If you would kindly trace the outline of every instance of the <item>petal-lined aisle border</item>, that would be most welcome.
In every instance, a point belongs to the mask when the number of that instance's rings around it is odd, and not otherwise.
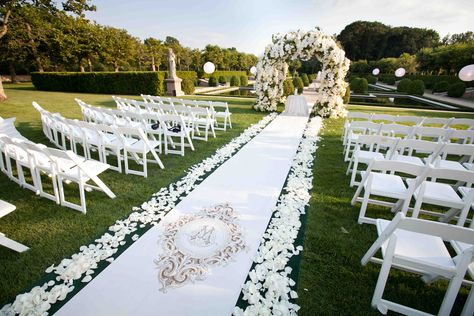
[[[80,247],[79,252],[66,259],[62,260],[57,266],[53,265],[46,269],[46,273],[51,275],[53,279],[33,288],[28,292],[18,295],[13,303],[5,305],[0,311],[0,315],[48,315],[48,312],[54,304],[65,300],[79,282],[87,283],[92,280],[92,276],[101,264],[113,262],[115,254],[128,242],[132,243],[139,239],[138,229],[142,234],[147,230],[143,228],[158,224],[165,215],[174,208],[177,203],[194,189],[211,172],[231,157],[244,145],[263,130],[278,114],[272,113],[263,118],[257,123],[244,130],[241,134],[219,149],[211,156],[199,163],[189,168],[187,173],[184,177],[155,193],[151,199],[138,207],[134,207],[132,213],[125,219],[116,221],[114,225],[110,226],[108,231],[89,245]]]
[[[289,173],[286,186],[274,210],[274,214],[264,235],[254,261],[253,269],[249,273],[249,279],[243,286],[242,290],[243,298],[249,305],[244,309],[235,306],[234,312],[235,316],[266,315],[296,315],[300,307],[290,301],[297,298],[297,294],[293,289],[295,285],[295,281],[291,279],[290,274],[292,270],[288,265],[290,258],[298,254],[303,248],[294,244],[301,226],[300,216],[305,213],[305,209],[311,197],[310,191],[312,187],[313,161],[317,146],[319,132],[322,127],[322,121],[321,117],[314,117],[308,124]]]

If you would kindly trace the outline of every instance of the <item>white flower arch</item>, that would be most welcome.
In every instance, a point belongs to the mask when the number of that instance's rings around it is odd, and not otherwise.
[[[272,44],[268,45],[263,56],[257,65],[256,86],[257,102],[255,109],[262,111],[276,111],[278,102],[284,102],[283,89],[283,82],[285,81],[288,69],[288,62],[295,59],[308,60],[314,56],[322,63],[321,82],[318,92],[316,106],[313,107],[313,111],[324,117],[334,117],[343,116],[346,112],[342,97],[346,91],[347,85],[344,79],[349,68],[350,61],[345,56],[344,50],[340,48],[334,39],[316,28],[306,32],[301,30],[284,34],[273,35]]]

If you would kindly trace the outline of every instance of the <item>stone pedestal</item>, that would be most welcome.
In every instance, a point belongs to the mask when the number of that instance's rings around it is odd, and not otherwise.
[[[175,96],[182,96],[185,94],[184,93],[181,89],[181,85],[182,79],[181,79],[177,77],[173,78],[165,79],[166,85],[166,95]]]

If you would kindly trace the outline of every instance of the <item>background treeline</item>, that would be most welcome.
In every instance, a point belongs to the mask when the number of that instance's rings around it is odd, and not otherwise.
[[[248,71],[251,66],[255,65],[258,59],[255,55],[240,52],[233,48],[222,48],[216,45],[208,45],[202,50],[185,47],[176,38],[169,36],[162,40],[149,37],[143,41],[129,34],[126,30],[98,24],[84,18],[83,11],[94,10],[93,6],[82,7],[74,12],[74,6],[87,5],[87,1],[71,0],[63,2],[63,10],[58,9],[60,5],[52,1],[41,1],[7,1],[6,5],[0,8],[0,25],[4,22],[8,11],[8,30],[0,40],[0,73],[13,75],[33,72],[54,71],[58,72],[69,71],[89,72],[96,71],[168,71],[167,52],[168,48],[172,48],[176,57],[177,70],[202,72],[202,66],[205,61],[210,61],[216,64],[216,68],[222,70],[243,70]]]
[[[414,73],[434,75],[455,75],[464,66],[474,63],[474,33],[470,31],[458,34],[448,35],[441,39],[435,30],[405,27],[391,27],[378,22],[357,21],[346,26],[336,38],[345,49],[346,55],[352,61],[350,71],[354,73],[369,73],[375,68],[379,68],[382,73],[393,73],[398,67],[404,67],[408,73]]]

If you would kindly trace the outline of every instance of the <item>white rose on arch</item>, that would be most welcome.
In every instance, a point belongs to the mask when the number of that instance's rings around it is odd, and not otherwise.
[[[317,102],[318,106],[313,107],[313,112],[317,112],[320,115],[333,117],[344,116],[347,112],[343,103],[342,98],[345,92],[347,85],[344,79],[349,67],[350,62],[345,56],[345,52],[340,48],[332,37],[323,33],[317,28],[306,32],[302,31],[290,32],[286,34],[277,34],[272,36],[272,43],[266,47],[265,53],[257,65],[258,70],[264,69],[264,72],[258,71],[256,78],[256,83],[257,103],[254,108],[261,111],[276,111],[278,103],[284,101],[283,92],[283,81],[285,80],[288,69],[288,62],[293,59],[301,59],[306,60],[314,56],[323,64],[322,75],[323,80],[319,89],[319,94]],[[269,87],[277,87],[277,91]]]

